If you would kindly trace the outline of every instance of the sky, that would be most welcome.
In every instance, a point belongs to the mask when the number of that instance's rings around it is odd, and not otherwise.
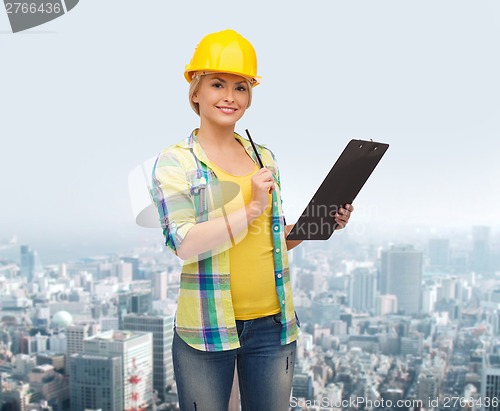
[[[252,42],[257,52],[262,84],[255,88],[252,106],[235,128],[242,135],[247,127],[256,142],[266,144],[276,155],[280,168],[284,209],[289,223],[296,220],[347,143],[354,138],[390,143],[390,148],[356,200],[352,223],[374,226],[428,225],[438,227],[500,226],[499,154],[500,150],[500,3],[496,0],[428,0],[412,1],[390,0],[269,1],[237,2],[176,1],[82,0],[71,12],[46,24],[13,35],[5,12],[0,7],[0,184],[0,240],[17,235],[19,240],[41,250],[49,244],[54,250],[105,250],[141,241],[159,230],[136,227],[129,197],[128,176],[133,168],[189,134],[199,124],[187,101],[188,85],[182,73],[200,39],[208,33],[232,27]]]

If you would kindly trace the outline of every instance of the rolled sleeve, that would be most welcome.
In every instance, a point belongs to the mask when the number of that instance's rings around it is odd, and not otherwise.
[[[175,154],[170,151],[163,151],[158,157],[153,168],[152,179],[152,197],[158,211],[160,222],[165,238],[165,243],[177,256],[177,251],[189,230],[196,224],[195,209],[191,192],[184,168]]]

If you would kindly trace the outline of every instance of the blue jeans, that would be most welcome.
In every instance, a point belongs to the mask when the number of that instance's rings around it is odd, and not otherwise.
[[[282,347],[280,341],[281,325],[280,321],[281,313],[271,316],[250,320],[236,322],[241,348],[217,352],[200,351],[188,346],[175,332],[172,347],[173,363],[181,411],[227,411],[233,382],[235,362],[237,366],[242,409],[244,411],[288,411],[295,360],[296,341]]]

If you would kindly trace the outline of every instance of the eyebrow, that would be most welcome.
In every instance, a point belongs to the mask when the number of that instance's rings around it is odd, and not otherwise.
[[[221,82],[226,83],[226,80],[223,79],[219,77],[214,77],[210,80],[219,80]],[[239,81],[234,84],[237,84],[246,83],[246,81],[244,80],[240,81]]]

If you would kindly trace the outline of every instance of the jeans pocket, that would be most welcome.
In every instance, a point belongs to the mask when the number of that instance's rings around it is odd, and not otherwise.
[[[273,315],[272,316],[272,320],[274,324],[282,326],[281,319],[281,312]]]

